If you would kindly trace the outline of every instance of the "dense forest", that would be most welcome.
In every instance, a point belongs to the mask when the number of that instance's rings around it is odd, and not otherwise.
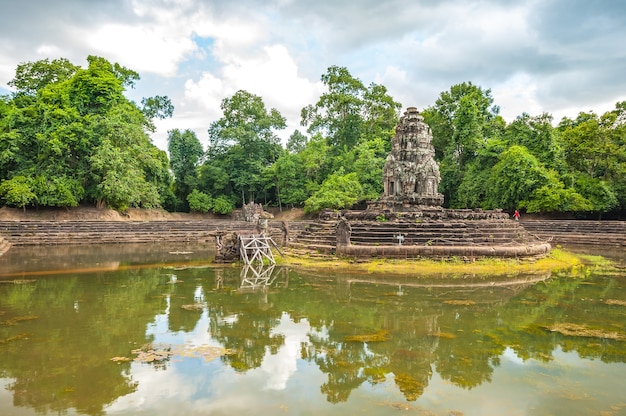
[[[0,204],[15,207],[73,207],[84,203],[123,211],[129,207],[162,207],[170,211],[194,211],[226,214],[250,200],[277,207],[302,207],[311,214],[325,208],[342,209],[378,197],[382,192],[382,170],[403,105],[394,100],[383,85],[365,84],[343,67],[332,66],[320,77],[327,90],[317,102],[301,109],[302,131],[294,130],[284,147],[276,133],[286,127],[285,118],[275,109],[267,109],[262,98],[243,90],[222,100],[223,116],[208,126],[209,145],[205,150],[194,132],[185,128],[168,131],[168,154],[150,141],[154,119],[172,116],[174,108],[166,96],[145,97],[138,105],[123,94],[140,78],[136,72],[100,57],[89,56],[87,69],[76,66],[65,59],[47,60],[20,64],[10,85],[15,91],[0,98]],[[563,118],[556,126],[550,113],[534,116],[524,113],[507,125],[489,91],[469,82],[453,86],[421,113],[433,131],[433,142],[441,171],[440,191],[445,195],[445,206],[452,208],[522,209],[528,212],[569,212],[597,214],[626,210],[626,102],[618,102],[613,110],[600,115],[590,112],[579,113],[575,119]]]

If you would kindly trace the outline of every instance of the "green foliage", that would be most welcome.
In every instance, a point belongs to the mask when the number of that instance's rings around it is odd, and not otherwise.
[[[88,67],[84,69],[73,65],[64,59],[21,64],[11,84],[19,91],[10,99],[4,98],[0,104],[0,181],[23,176],[35,197],[26,198],[29,204],[44,206],[76,206],[84,201],[123,209],[130,206],[155,207],[169,197],[171,178],[169,171],[167,155],[152,144],[146,132],[150,130],[151,122],[143,112],[123,95],[125,87],[132,86],[139,77],[137,73],[100,57],[88,56]],[[159,97],[152,107],[167,107],[168,97]]]
[[[195,189],[187,196],[187,200],[189,204],[191,211],[206,213],[210,211],[213,207],[213,200],[210,196]]]
[[[91,158],[93,178],[97,184],[93,189],[92,194],[99,206],[106,206],[122,211],[130,207],[154,208],[160,206],[160,198],[156,185],[146,181],[145,174],[141,168],[140,161],[131,150],[121,149],[113,145],[109,139],[105,139]]]
[[[302,134],[299,130],[295,130],[291,135],[288,140],[287,145],[287,150],[292,153],[299,153],[303,151],[307,145],[308,139],[306,135]]]
[[[532,193],[528,199],[520,202],[519,206],[526,209],[528,213],[543,212],[564,212],[591,211],[593,207],[591,203],[572,188],[565,188],[564,184],[557,178],[556,172],[548,171],[548,183],[538,188]]]
[[[177,129],[168,131],[168,149],[170,157],[170,166],[174,174],[176,194],[180,199],[186,199],[189,194],[197,185],[197,168],[201,161],[204,151],[200,142],[193,131],[189,130],[182,132]]]
[[[198,168],[198,172],[197,185],[198,189],[215,197],[216,196],[224,193],[230,190],[230,177],[227,171],[226,161],[220,160],[210,164],[206,163],[202,165]]]
[[[546,113],[536,117],[532,117],[526,113],[524,113],[506,127],[504,137],[509,145],[520,145],[525,147],[542,163],[549,168],[562,172],[565,167],[565,163],[563,151],[557,138],[558,133],[552,126],[552,116]]]
[[[426,123],[430,126],[433,133],[433,145],[436,151],[436,157],[441,160],[441,177],[440,190],[444,195],[447,206],[458,208],[463,207],[463,200],[467,200],[467,195],[463,195],[459,200],[458,191],[473,160],[483,152],[486,145],[490,140],[497,139],[501,133],[503,121],[498,115],[499,108],[493,105],[493,99],[490,91],[474,85],[470,82],[455,85],[451,87],[450,91],[442,92],[434,105],[425,109],[423,113]],[[474,168],[474,172],[482,170]]]
[[[306,183],[305,170],[300,155],[287,152],[283,152],[273,165],[265,170],[264,175],[266,179],[267,186],[275,188],[279,206],[285,204],[293,206],[302,205],[309,195],[306,189]]]
[[[7,83],[8,85],[14,87],[18,93],[22,93],[30,95],[34,95],[40,90],[50,84],[62,82],[71,78],[81,68],[70,63],[67,59],[62,58],[50,61],[46,59],[34,62],[22,63],[18,65],[14,79]]]
[[[33,191],[37,196],[37,204],[43,206],[74,207],[78,206],[84,195],[84,189],[79,181],[75,179],[63,176],[57,177],[47,177],[39,174],[32,182]]]
[[[232,201],[225,195],[220,195],[214,199],[213,204],[213,213],[220,214],[224,215],[229,214],[234,210],[234,205]]]
[[[216,164],[228,174],[228,188],[233,191],[232,197],[239,196],[242,203],[253,199],[265,189],[265,184],[262,178],[263,171],[279,158],[282,150],[279,139],[273,131],[285,128],[285,119],[276,109],[266,110],[262,98],[244,91],[239,91],[231,97],[223,100],[221,106],[224,116],[210,125],[209,130],[210,141],[205,164],[212,165]],[[216,194],[218,189],[206,189],[207,193]]]
[[[380,137],[369,141],[363,142],[353,149],[354,159],[352,171],[356,173],[363,189],[362,193],[359,197],[360,200],[375,200],[383,193],[382,176],[382,169],[385,163],[387,154],[385,147],[385,142]]]
[[[591,211],[606,212],[618,206],[618,200],[616,194],[606,181],[599,178],[590,178],[585,172],[577,174],[574,186],[582,196],[583,196],[590,202],[590,206],[585,211]]]
[[[501,154],[498,162],[493,168],[490,175],[487,198],[487,202],[490,208],[501,208],[507,210],[512,210],[519,206],[520,201],[524,200],[536,190],[542,186],[547,184],[549,180],[548,172],[530,152],[525,147],[519,146],[512,146]]]
[[[337,172],[330,175],[322,184],[319,190],[312,196],[306,200],[304,210],[308,213],[317,212],[325,208],[338,209],[347,208],[359,201],[363,191],[362,185],[360,183],[357,174],[353,172],[345,175],[342,168]]]
[[[120,79],[118,79],[113,71],[113,66],[107,61],[96,57],[90,56],[88,59],[89,65],[86,70],[80,70],[70,79],[68,92],[71,105],[77,109],[81,115],[94,114],[105,114],[111,107],[119,102],[127,100],[123,95],[124,87]]]
[[[345,67],[331,66],[321,78],[329,91],[322,95],[317,103],[303,108],[301,112],[302,124],[308,127],[308,132],[312,134],[318,132],[326,135],[327,141],[335,155],[349,150],[361,141],[368,140],[378,137],[390,141],[399,116],[401,104],[396,102],[389,96],[386,87],[372,83],[368,88],[358,78],[354,78]]]
[[[153,97],[149,97],[141,99],[142,107],[142,111],[147,119],[151,119],[156,118],[163,119],[171,117],[173,114],[174,108],[169,98],[165,96],[157,96]]]
[[[32,190],[30,180],[23,176],[16,176],[14,178],[0,182],[0,195],[9,206],[25,208],[25,206],[36,202],[37,198],[36,194]]]

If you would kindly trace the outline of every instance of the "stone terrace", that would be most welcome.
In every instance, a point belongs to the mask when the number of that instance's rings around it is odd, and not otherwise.
[[[289,246],[301,252],[314,253],[332,253],[360,257],[418,257],[422,256],[435,257],[465,256],[472,257],[496,256],[507,257],[532,257],[545,254],[549,251],[549,245],[528,233],[518,222],[507,220],[432,220],[420,222],[392,222],[352,221],[348,223],[350,228],[349,245],[338,244],[338,228],[341,224],[337,219],[311,222],[290,223]],[[398,235],[402,235],[402,245],[399,244]]]
[[[254,232],[255,227],[250,223],[240,221],[218,220],[168,220],[146,221],[106,221],[96,220],[62,221],[23,220],[21,221],[0,221],[0,236],[13,246],[36,245],[83,244],[118,243],[190,242],[214,242],[217,234],[225,232],[242,232],[249,231]],[[273,222],[270,226],[270,235],[278,242],[282,243],[283,233],[280,228],[280,223]]]
[[[445,221],[430,220],[405,222],[350,221],[350,247],[354,250],[366,249],[376,255],[377,247],[394,247],[390,255],[405,256],[406,252],[400,254],[397,235],[404,235],[403,247],[421,247],[425,253],[427,247],[461,247],[465,247],[474,252],[481,252],[491,247],[498,247],[510,252],[512,248],[527,245],[542,240],[557,244],[578,244],[626,246],[626,221],[538,220],[525,220],[518,222],[508,220],[472,221],[451,220]],[[223,220],[181,220],[125,221],[84,220],[74,221],[15,220],[1,220],[0,225],[0,254],[11,246],[31,245],[121,243],[188,242],[214,242],[217,234],[228,232],[254,232],[254,226],[248,222]],[[312,254],[337,252],[337,220],[317,220],[313,221],[269,221],[269,233],[278,244],[291,247],[293,251]]]
[[[542,239],[548,240],[555,244],[574,244],[595,245],[626,246],[626,221],[601,221],[579,220],[523,220],[521,223],[523,227],[531,233]]]

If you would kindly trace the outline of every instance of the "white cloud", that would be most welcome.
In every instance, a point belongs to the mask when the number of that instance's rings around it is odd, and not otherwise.
[[[290,378],[297,370],[297,362],[300,357],[300,349],[303,342],[308,341],[308,334],[311,329],[308,321],[302,320],[298,323],[293,322],[289,317],[287,313],[283,313],[280,322],[276,327],[272,329],[272,334],[280,334],[284,335],[284,343],[275,354],[266,353],[260,369],[266,373],[266,388],[272,390],[284,390]]]
[[[115,24],[108,24],[100,27],[85,36],[88,44],[97,45],[101,53],[110,60],[127,66],[141,73],[152,72],[167,77],[174,76],[181,60],[196,50],[196,44],[188,37],[181,36],[175,37],[169,36],[156,27],[130,26]]]
[[[511,122],[518,116],[525,112],[531,115],[539,115],[543,113],[543,109],[536,96],[538,89],[536,82],[528,74],[520,73],[513,76],[504,82],[499,84],[492,89],[492,96],[496,104],[500,106],[500,114],[507,122]]]
[[[281,45],[265,46],[255,55],[245,57],[227,53],[215,57],[224,64],[217,73],[204,72],[198,80],[188,79],[185,83],[185,93],[180,105],[184,112],[191,111],[204,119],[204,136],[210,122],[215,121],[222,116],[220,105],[223,99],[231,96],[239,90],[245,90],[262,98],[267,108],[276,108],[287,120],[287,128],[278,134],[284,141],[294,130],[299,128],[301,107],[316,102],[323,88],[322,82],[314,82],[299,76],[297,65],[285,47]]]
[[[458,0],[410,3],[398,0],[361,2],[357,5],[327,0],[308,2],[297,0],[214,2],[190,0],[111,0],[103,3],[78,0],[23,1],[4,4],[0,18],[0,87],[5,91],[18,63],[63,57],[83,66],[87,55],[99,55],[139,72],[143,76],[141,91],[144,96],[169,95],[176,109],[174,119],[156,123],[159,129],[153,140],[162,146],[166,128],[194,129],[203,142],[210,123],[220,117],[219,103],[241,88],[262,97],[268,108],[276,107],[288,120],[288,127],[281,135],[284,139],[299,127],[300,108],[315,103],[323,88],[318,78],[332,65],[344,66],[367,85],[373,81],[386,86],[396,101],[421,108],[433,104],[439,94],[456,84],[467,81],[492,90],[495,102],[507,119],[523,113],[550,112],[558,120],[562,114],[574,117],[579,109],[600,112],[613,108],[615,102],[626,99],[626,80],[622,75],[626,67],[626,56],[619,42],[626,34],[626,8],[617,4],[599,8],[584,2],[526,0],[512,4],[496,0],[463,2]]]

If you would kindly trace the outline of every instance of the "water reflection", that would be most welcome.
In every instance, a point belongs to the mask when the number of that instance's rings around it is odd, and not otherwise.
[[[254,263],[252,264],[247,264],[242,266],[240,275],[241,279],[240,290],[243,291],[251,290],[252,291],[265,289],[271,285],[277,277],[276,268],[276,264],[266,265]]]
[[[470,276],[438,279],[429,282],[408,278],[349,275],[307,275],[283,268],[184,268],[179,264],[174,267],[132,268],[79,274],[70,272],[25,280],[6,279],[0,285],[0,377],[6,387],[0,398],[0,414],[38,414],[73,412],[80,414],[253,414],[270,413],[307,414],[391,414],[403,409],[430,414],[561,414],[624,414],[622,371],[626,370],[626,341],[597,334],[626,334],[626,291],[622,272],[598,273],[588,269],[552,276],[521,276],[498,279]],[[168,351],[151,361],[136,359],[141,351]],[[565,324],[590,331],[570,335],[559,330]],[[131,361],[110,359],[123,356]]]

